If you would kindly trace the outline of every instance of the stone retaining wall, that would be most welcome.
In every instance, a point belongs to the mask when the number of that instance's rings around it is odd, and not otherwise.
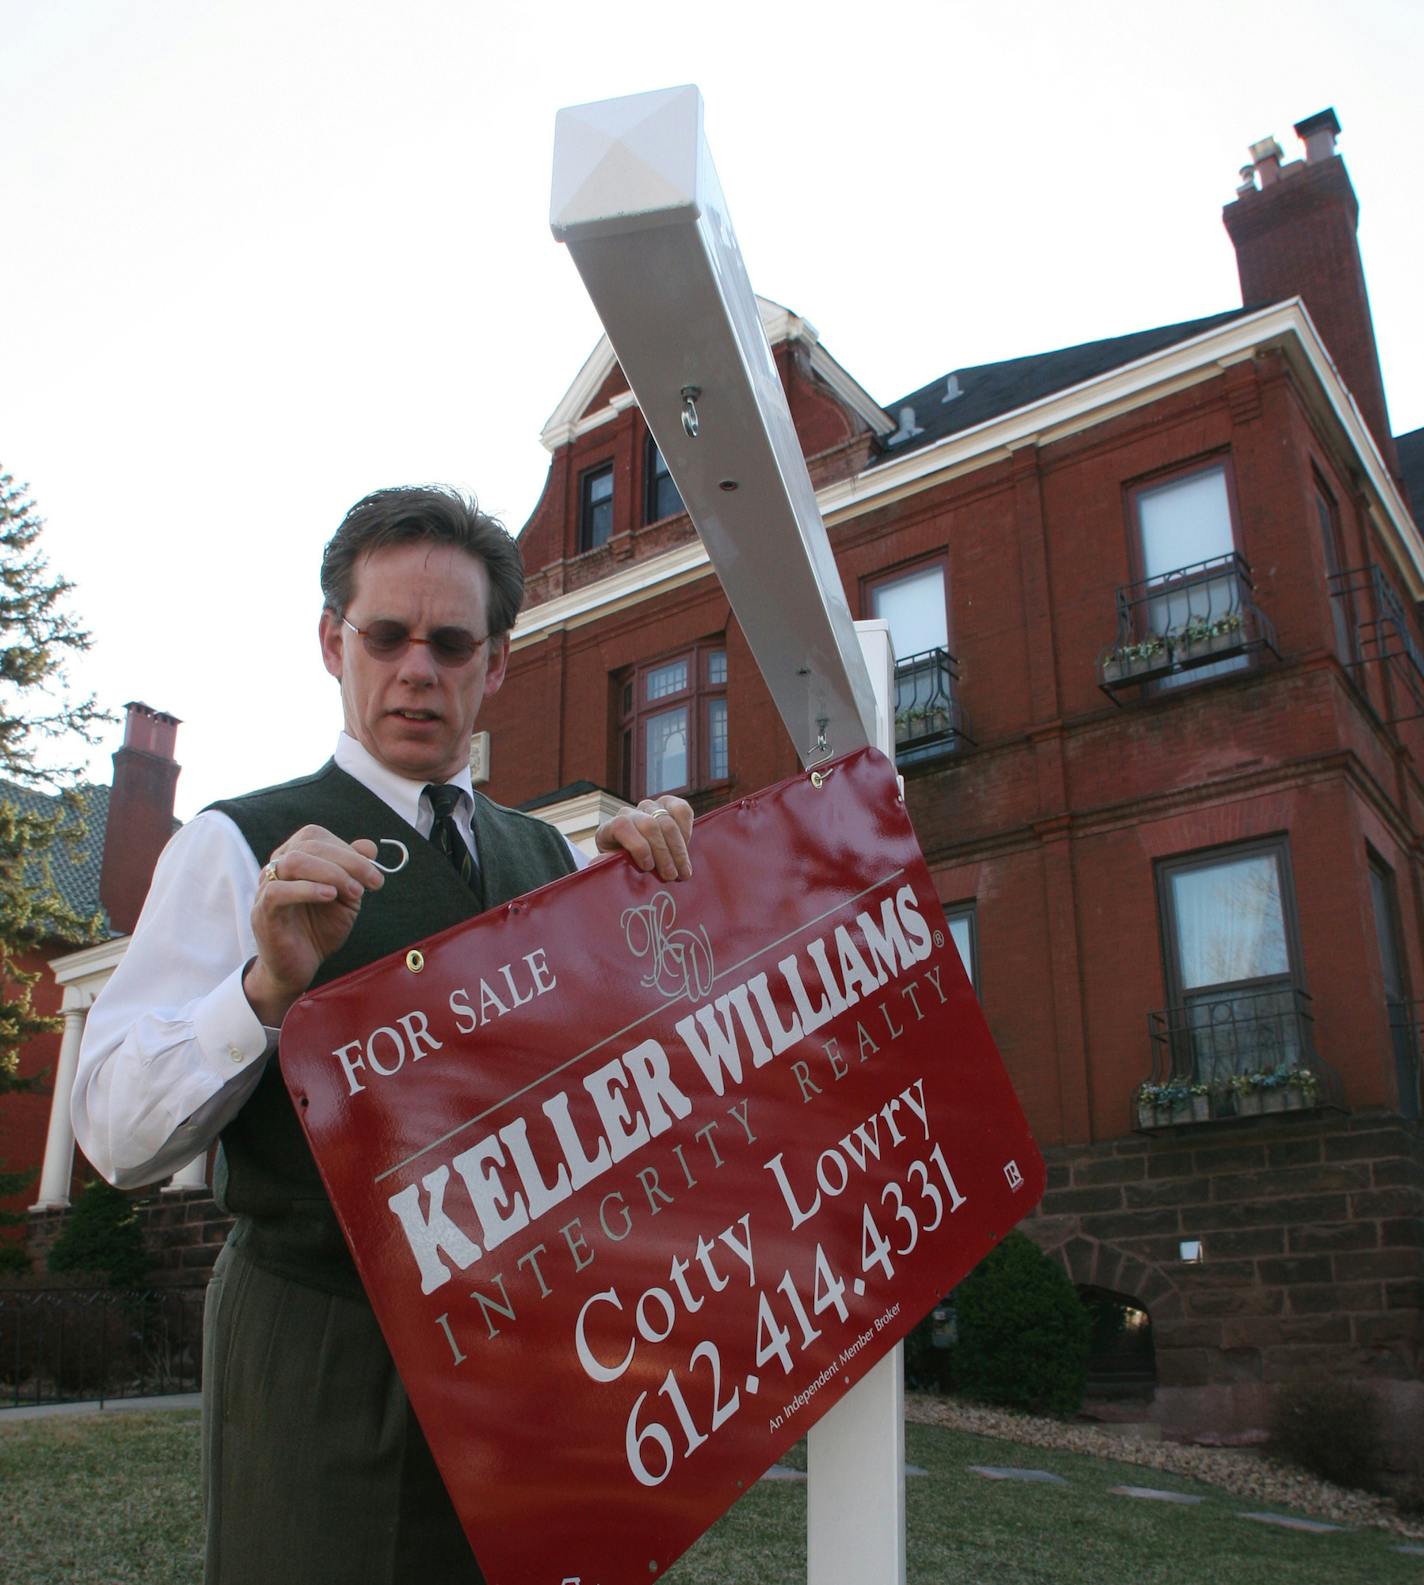
[[[137,1210],[151,1264],[148,1281],[155,1286],[191,1286],[205,1283],[233,1221],[219,1210],[208,1190],[152,1189],[137,1197]],[[48,1254],[63,1225],[68,1210],[50,1210],[30,1214],[27,1246],[37,1273],[46,1270]]]
[[[1300,1112],[1181,1126],[1158,1134],[1048,1151],[1049,1191],[1024,1230],[1062,1261],[1074,1281],[1131,1296],[1151,1315],[1159,1379],[1152,1412],[1169,1437],[1250,1440],[1264,1433],[1272,1394],[1286,1383],[1329,1377],[1361,1381],[1379,1398],[1396,1449],[1418,1448],[1424,1423],[1424,1385],[1420,1381],[1424,1271],[1424,1141],[1419,1124],[1383,1111],[1349,1116]],[[1204,1259],[1194,1265],[1179,1258],[1182,1240],[1201,1240]]]

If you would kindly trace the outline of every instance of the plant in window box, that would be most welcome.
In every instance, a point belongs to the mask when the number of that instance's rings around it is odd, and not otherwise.
[[[1135,1098],[1139,1128],[1148,1129],[1157,1126],[1157,1110],[1160,1093],[1163,1087],[1151,1081],[1143,1081],[1137,1089]]]
[[[1160,634],[1150,634],[1143,640],[1119,646],[1106,654],[1102,661],[1102,675],[1105,682],[1124,682],[1166,670],[1172,662],[1166,639]]]
[[[1227,1088],[1234,1100],[1236,1112],[1239,1116],[1259,1115],[1262,1110],[1261,1091],[1255,1081],[1262,1075],[1249,1073],[1236,1074],[1228,1081]]]
[[[1191,1090],[1183,1081],[1174,1081],[1160,1088],[1158,1099],[1158,1125],[1186,1123],[1192,1121],[1193,1111]]]
[[[1319,1088],[1318,1076],[1310,1069],[1298,1069],[1289,1073],[1285,1090],[1285,1101],[1286,1109],[1301,1109],[1313,1107],[1317,1104]]]
[[[1254,1076],[1259,1082],[1263,1112],[1273,1113],[1285,1110],[1287,1105],[1287,1088],[1290,1075],[1289,1071],[1282,1067],[1268,1072],[1264,1072]]]
[[[1193,1121],[1201,1122],[1210,1120],[1212,1113],[1212,1091],[1210,1085],[1203,1083],[1197,1083],[1190,1086],[1190,1092]]]
[[[950,727],[948,709],[942,705],[911,706],[897,712],[895,718],[895,734],[897,742],[903,743],[945,732]]]
[[[1243,618],[1240,612],[1230,611],[1217,618],[1192,618],[1179,630],[1172,635],[1174,648],[1192,657],[1237,649],[1240,645],[1243,637]]]

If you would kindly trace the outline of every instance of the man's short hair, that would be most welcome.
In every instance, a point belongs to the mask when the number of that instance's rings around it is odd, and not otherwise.
[[[488,619],[491,634],[498,637],[512,630],[524,598],[524,569],[518,544],[498,520],[479,510],[476,500],[444,485],[391,487],[368,494],[350,509],[323,552],[321,582],[325,607],[338,617],[344,616],[352,595],[355,564],[360,557],[388,547],[424,540],[457,546],[485,563],[490,587]]]

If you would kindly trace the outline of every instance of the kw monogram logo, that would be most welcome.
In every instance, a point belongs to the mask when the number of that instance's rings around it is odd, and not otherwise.
[[[675,928],[676,906],[670,893],[660,891],[645,905],[624,910],[621,921],[629,951],[636,957],[651,959],[641,982],[644,987],[657,989],[664,997],[674,998],[683,995],[695,1002],[708,996],[714,981],[713,955],[705,924],[694,930]]]

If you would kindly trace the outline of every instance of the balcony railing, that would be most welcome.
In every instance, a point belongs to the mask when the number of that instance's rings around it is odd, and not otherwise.
[[[1341,603],[1354,630],[1354,653],[1349,663],[1356,667],[1373,662],[1388,670],[1404,697],[1395,699],[1389,718],[1395,723],[1424,718],[1424,656],[1415,640],[1401,600],[1378,564],[1366,564],[1330,577],[1331,597]]]
[[[1342,1107],[1343,1095],[1339,1077],[1316,1049],[1311,997],[1290,985],[1251,991],[1224,991],[1186,998],[1183,1005],[1149,1013],[1149,1031],[1152,1048],[1152,1076],[1137,1092],[1138,1126],[1146,1127],[1305,1108]]]
[[[897,763],[902,766],[938,757],[953,751],[962,743],[973,743],[967,734],[964,716],[956,695],[958,678],[956,660],[942,648],[934,648],[900,659],[895,666],[895,738]]]
[[[0,1288],[0,1407],[82,1401],[193,1392],[200,1386],[204,1289],[197,1287],[142,1291],[69,1288]]]
[[[1386,1004],[1399,1105],[1402,1116],[1416,1120],[1421,1115],[1420,1076],[1420,1044],[1424,1029],[1424,1001],[1389,999]]]
[[[1208,675],[1249,663],[1248,657],[1264,649],[1279,655],[1274,625],[1255,603],[1250,567],[1239,554],[1231,553],[1118,588],[1117,595],[1117,633],[1115,641],[1099,655],[1100,686],[1115,700],[1118,691],[1151,682],[1170,688],[1189,673]]]

